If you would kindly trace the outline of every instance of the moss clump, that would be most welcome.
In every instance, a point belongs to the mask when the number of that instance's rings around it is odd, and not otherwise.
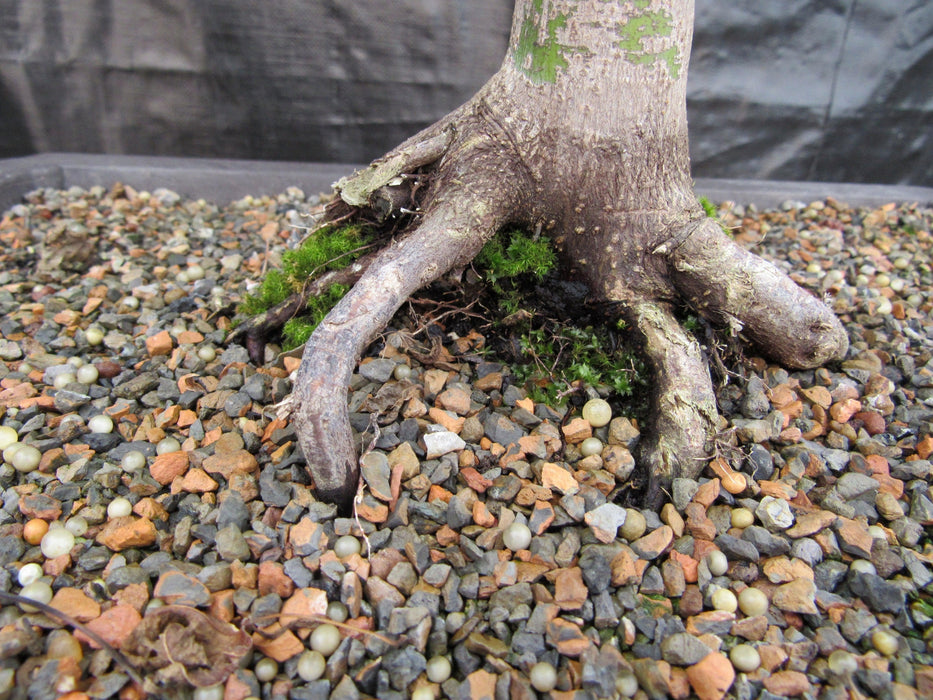
[[[476,265],[483,269],[485,278],[494,285],[501,280],[527,274],[540,278],[555,268],[558,259],[549,239],[530,237],[520,230],[501,233],[486,243],[476,258]]]
[[[372,237],[372,233],[361,225],[354,224],[340,227],[328,226],[315,231],[298,248],[283,253],[282,270],[269,270],[256,292],[246,295],[239,307],[239,312],[247,316],[255,316],[268,310],[302,290],[304,285],[328,271],[344,268],[362,255]],[[305,342],[318,324],[349,289],[345,284],[331,284],[319,295],[309,298],[303,314],[288,321],[283,328],[283,346],[286,350],[299,346]]]

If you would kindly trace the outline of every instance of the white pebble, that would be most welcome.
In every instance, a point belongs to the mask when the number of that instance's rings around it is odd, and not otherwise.
[[[740,507],[732,510],[731,517],[731,522],[732,526],[741,529],[751,526],[754,522],[754,514],[749,508]]]
[[[878,652],[885,656],[894,656],[898,650],[898,640],[893,634],[885,630],[877,630],[872,633],[871,638],[872,644]]]
[[[207,362],[212,362],[216,357],[216,351],[214,347],[207,345],[200,347],[197,351],[197,355],[202,361]]]
[[[100,345],[103,342],[104,334],[102,330],[96,327],[90,327],[85,332],[85,337],[88,344],[92,346]]]
[[[603,445],[600,439],[595,437],[591,437],[584,439],[580,446],[580,453],[585,457],[600,454],[603,448]]]
[[[635,696],[639,689],[638,681],[634,674],[629,671],[623,670],[616,676],[615,688],[621,697],[629,698]]]
[[[261,682],[268,682],[275,678],[278,672],[278,663],[273,659],[268,657],[264,657],[257,662],[254,668],[254,672],[257,679]]]
[[[121,460],[121,467],[127,472],[133,473],[140,470],[146,466],[146,457],[140,450],[131,450],[125,454]]]
[[[297,666],[297,671],[300,678],[308,683],[317,680],[322,677],[326,668],[326,661],[324,657],[320,652],[312,650],[305,650],[298,659]]]
[[[56,375],[53,381],[53,387],[57,389],[63,389],[68,385],[77,382],[77,379],[75,374],[71,372],[63,372]]]
[[[203,267],[199,264],[193,264],[188,267],[187,272],[188,276],[190,280],[199,280],[205,278],[205,271]]]
[[[16,430],[9,426],[0,426],[0,450],[4,450],[11,445],[18,442],[18,434]]]
[[[434,683],[443,683],[450,677],[452,669],[450,662],[445,656],[435,656],[428,660],[426,670],[427,678]]]
[[[841,676],[846,676],[855,673],[858,668],[858,662],[855,656],[849,652],[842,649],[837,649],[830,654],[827,660],[829,668],[835,673]]]
[[[747,673],[753,672],[759,668],[761,663],[760,655],[756,648],[748,644],[739,644],[730,651],[730,660],[735,668],[739,671]]]
[[[89,419],[87,426],[91,432],[97,434],[107,434],[113,432],[114,424],[112,418],[105,414],[98,414]]]
[[[399,364],[394,367],[393,374],[394,378],[399,381],[409,379],[412,374],[412,369],[407,365],[403,364]]]
[[[41,457],[41,453],[35,446],[27,444],[17,443],[8,447],[7,450],[20,445],[15,451],[9,461],[16,470],[22,473],[27,473],[37,470]],[[6,461],[6,450],[4,450],[4,458]]]
[[[51,585],[42,580],[37,580],[23,587],[18,595],[40,603],[48,604],[51,600],[53,596]],[[31,613],[37,609],[32,606],[26,605],[22,605],[23,609]]]
[[[707,555],[706,560],[707,566],[710,572],[714,576],[722,576],[728,571],[728,560],[725,554],[719,550],[713,550]]]
[[[342,640],[338,628],[329,624],[319,625],[311,634],[310,639],[310,645],[312,650],[320,652],[323,656],[328,657],[338,648]]]
[[[752,617],[763,615],[767,612],[769,605],[769,601],[765,593],[756,588],[749,587],[742,590],[737,597],[738,606],[745,615]]]
[[[57,527],[51,527],[43,537],[40,543],[40,548],[44,556],[50,559],[54,559],[71,551],[75,543],[75,535],[62,525]]]
[[[335,541],[333,549],[338,558],[343,558],[355,554],[359,554],[361,550],[361,545],[358,539],[350,535],[345,535],[340,537]]]
[[[120,306],[126,309],[130,310],[134,310],[138,308],[140,303],[138,298],[134,296],[128,296],[121,299]]]
[[[38,580],[42,577],[43,573],[42,567],[37,563],[31,562],[22,566],[17,573],[17,579],[20,585],[21,586],[25,587]]]
[[[557,672],[553,665],[547,662],[540,662],[531,667],[529,674],[529,679],[533,687],[540,692],[549,692],[555,688],[557,683]]]
[[[625,539],[631,542],[643,536],[647,529],[647,521],[644,515],[638,510],[631,508],[626,508],[626,515],[625,520],[620,529],[618,534]]]
[[[328,603],[326,611],[326,616],[330,619],[336,622],[341,623],[345,622],[349,616],[349,612],[345,604],[339,601],[332,601]]]
[[[715,591],[711,597],[711,601],[714,609],[727,612],[735,612],[738,606],[737,598],[733,592],[726,588],[720,588]]]
[[[610,421],[612,417],[612,411],[610,405],[604,399],[590,399],[584,406],[582,410],[582,416],[593,427],[601,427],[607,425]]]
[[[850,569],[854,572],[862,573],[877,574],[876,566],[871,561],[863,559],[854,559],[850,565]]]
[[[528,548],[532,539],[532,533],[530,529],[526,524],[518,522],[513,522],[503,533],[503,543],[507,549],[514,551],[524,550]]]
[[[82,357],[78,356],[72,356],[67,359],[66,364],[67,364],[76,369],[80,368],[86,364],[86,361]]]
[[[124,497],[116,497],[108,504],[107,511],[108,518],[113,519],[115,518],[129,516],[132,511],[132,505],[128,499]]]
[[[410,700],[435,700],[435,693],[431,686],[423,685],[425,686],[420,686],[413,691],[410,696]]]
[[[181,444],[176,438],[170,437],[165,437],[156,444],[156,454],[159,455],[179,451],[181,448]]]
[[[225,686],[222,684],[214,684],[216,685],[195,688],[195,689],[192,695],[193,700],[223,700],[225,692]]]
[[[88,529],[88,522],[83,516],[75,516],[66,521],[64,527],[75,536],[80,537],[86,533]]]
[[[99,378],[99,370],[93,365],[87,364],[78,368],[78,369],[75,375],[78,382],[84,384],[95,384]]]

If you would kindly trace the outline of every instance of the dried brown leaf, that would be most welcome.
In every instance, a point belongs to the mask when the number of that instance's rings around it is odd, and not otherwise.
[[[177,687],[181,685],[204,687],[222,682],[237,668],[240,661],[251,649],[252,643],[249,635],[227,623],[185,606],[168,606],[149,612],[121,647],[131,662],[148,674],[145,681],[157,688]]]

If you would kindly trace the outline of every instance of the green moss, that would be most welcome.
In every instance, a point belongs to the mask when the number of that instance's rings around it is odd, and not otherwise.
[[[568,321],[553,321],[539,327],[525,329],[520,338],[523,356],[529,358],[530,362],[513,364],[512,371],[529,391],[533,400],[555,404],[564,403],[567,389],[577,381],[591,387],[607,388],[618,398],[628,398],[645,385],[647,374],[641,359],[628,348],[612,338],[610,329],[605,326],[577,326]]]
[[[526,274],[541,278],[556,267],[557,256],[548,238],[531,238],[522,231],[517,230],[500,233],[487,243],[476,258],[476,265],[483,270],[485,278],[492,283]]]
[[[284,252],[282,270],[275,269],[268,271],[257,291],[245,296],[238,309],[244,316],[254,316],[267,311],[300,291],[304,285],[328,271],[343,268],[361,256],[372,237],[371,232],[358,224],[339,227],[325,227],[315,232],[306,239],[299,248]],[[308,299],[304,313],[288,321],[282,329],[283,347],[287,350],[302,345],[327,314],[349,289],[346,285],[334,284],[329,286],[320,294]]]
[[[284,274],[279,270],[272,269],[268,272],[256,293],[246,295],[239,307],[239,312],[247,316],[254,316],[260,314],[287,299],[292,292],[289,284]]]

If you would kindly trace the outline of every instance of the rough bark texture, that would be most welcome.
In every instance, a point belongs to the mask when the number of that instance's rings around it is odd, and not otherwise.
[[[421,167],[432,170],[432,184],[415,226],[378,255],[348,295],[320,325],[306,347],[295,390],[298,435],[320,497],[348,506],[357,488],[359,470],[346,410],[346,388],[360,353],[411,293],[454,267],[468,262],[504,223],[540,228],[556,243],[572,275],[588,284],[594,298],[615,305],[638,335],[655,379],[654,421],[640,446],[639,461],[650,473],[647,500],[657,506],[673,476],[696,476],[709,456],[717,418],[713,386],[698,343],[682,329],[672,313],[675,304],[686,302],[709,318],[741,330],[775,360],[795,367],[810,367],[843,355],[847,346],[845,333],[828,308],[770,265],[738,247],[706,217],[693,192],[689,163],[685,96],[694,4],[677,0],[517,0],[509,50],[501,68],[470,102],[363,170],[336,185],[344,201],[356,207],[386,207],[376,192]]]

